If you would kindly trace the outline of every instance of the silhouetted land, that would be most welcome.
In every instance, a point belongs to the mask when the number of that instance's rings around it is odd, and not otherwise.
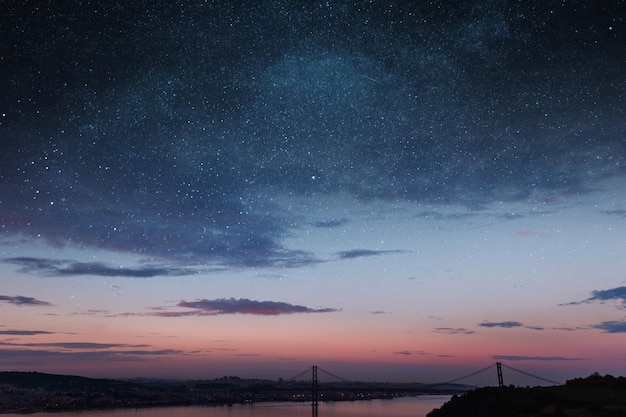
[[[483,388],[469,391],[460,396],[455,396],[440,408],[429,413],[427,417],[484,417],[547,416],[600,417],[626,416],[626,378],[620,377],[616,378],[610,375],[602,376],[595,374],[585,378],[578,378],[568,381],[565,385],[549,387],[519,388],[512,387],[490,388]]]
[[[231,376],[210,380],[179,381],[140,379],[127,380],[95,379],[76,376],[55,375],[35,372],[0,372],[0,413],[119,408],[201,405],[220,405],[245,402],[280,401],[311,401],[311,381],[297,381],[246,379]],[[388,383],[337,382],[333,383],[321,383],[319,387],[319,401],[364,400],[378,398],[389,399],[402,396],[424,394],[448,394],[465,392],[469,387],[457,384],[432,386],[416,383]]]
[[[0,413],[119,408],[194,405],[221,405],[242,402],[281,401],[311,401],[310,381],[277,381],[239,378],[231,376],[210,380],[179,381],[140,379],[127,380],[95,379],[76,376],[55,375],[35,372],[0,372]],[[564,385],[549,387],[519,388],[511,387],[470,389],[462,385],[432,386],[416,383],[380,383],[346,382],[324,383],[319,386],[320,401],[363,400],[378,398],[391,399],[395,397],[424,394],[455,394],[452,399],[440,408],[429,413],[428,417],[482,417],[549,416],[598,417],[626,416],[626,378],[596,375],[570,380]]]

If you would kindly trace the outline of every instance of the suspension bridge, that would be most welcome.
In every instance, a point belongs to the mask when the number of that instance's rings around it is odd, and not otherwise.
[[[353,381],[325,370],[315,365],[286,380],[288,388],[294,390],[297,386],[301,389],[306,389],[307,394],[300,394],[299,400],[304,401],[310,400],[313,407],[317,407],[320,401],[328,400],[370,398],[391,398],[395,395],[436,394],[455,394],[478,388],[511,386],[520,387],[528,387],[562,385],[562,383],[523,371],[499,362],[497,362],[476,371],[448,381],[436,383],[415,383],[381,384]],[[320,382],[319,374],[331,378],[332,382]],[[344,398],[346,392],[350,392],[354,398]]]

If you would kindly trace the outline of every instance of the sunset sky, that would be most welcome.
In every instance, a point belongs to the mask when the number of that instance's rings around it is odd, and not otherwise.
[[[498,362],[559,381],[593,373],[626,375],[626,51],[625,1],[292,1],[220,1],[86,2],[13,2],[0,8],[0,370],[36,371],[97,377],[215,378],[225,375],[286,379],[314,365],[352,380],[444,382]]]

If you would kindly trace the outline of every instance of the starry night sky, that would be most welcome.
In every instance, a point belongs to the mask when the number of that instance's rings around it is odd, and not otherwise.
[[[431,374],[477,369],[492,359],[525,360],[524,366],[569,376],[568,372],[625,372],[626,290],[626,42],[624,1],[482,1],[467,2],[275,1],[221,2],[217,1],[107,2],[89,0],[72,3],[28,1],[0,6],[0,275],[0,348],[4,351],[0,366],[95,375],[123,375],[122,369],[92,364],[131,362],[130,372],[147,374],[146,365],[181,357],[181,375],[194,375],[196,359],[209,376],[214,369],[271,376],[297,372],[313,361],[329,362],[345,375],[359,366],[362,378],[421,379],[412,370],[430,369]],[[292,332],[307,340],[308,352],[285,335]],[[388,332],[388,342],[370,340],[378,328]],[[592,335],[602,341],[604,352],[584,341]],[[75,368],[49,362],[71,357]],[[170,376],[176,371],[151,369],[152,374]],[[304,328],[319,332],[315,339]]]

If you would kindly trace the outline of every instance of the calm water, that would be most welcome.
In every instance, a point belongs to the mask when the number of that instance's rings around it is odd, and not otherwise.
[[[206,417],[312,417],[313,413],[310,404],[294,403],[259,403],[253,406],[236,404],[231,407],[222,406],[218,407],[201,407],[203,406],[138,409],[131,409],[96,411],[48,413],[39,413],[34,416],[75,417]],[[440,407],[450,396],[420,396],[387,400],[378,400],[347,402],[320,403],[316,417],[423,417],[434,408]],[[24,415],[16,414],[4,414],[3,417],[14,416],[24,417]]]

